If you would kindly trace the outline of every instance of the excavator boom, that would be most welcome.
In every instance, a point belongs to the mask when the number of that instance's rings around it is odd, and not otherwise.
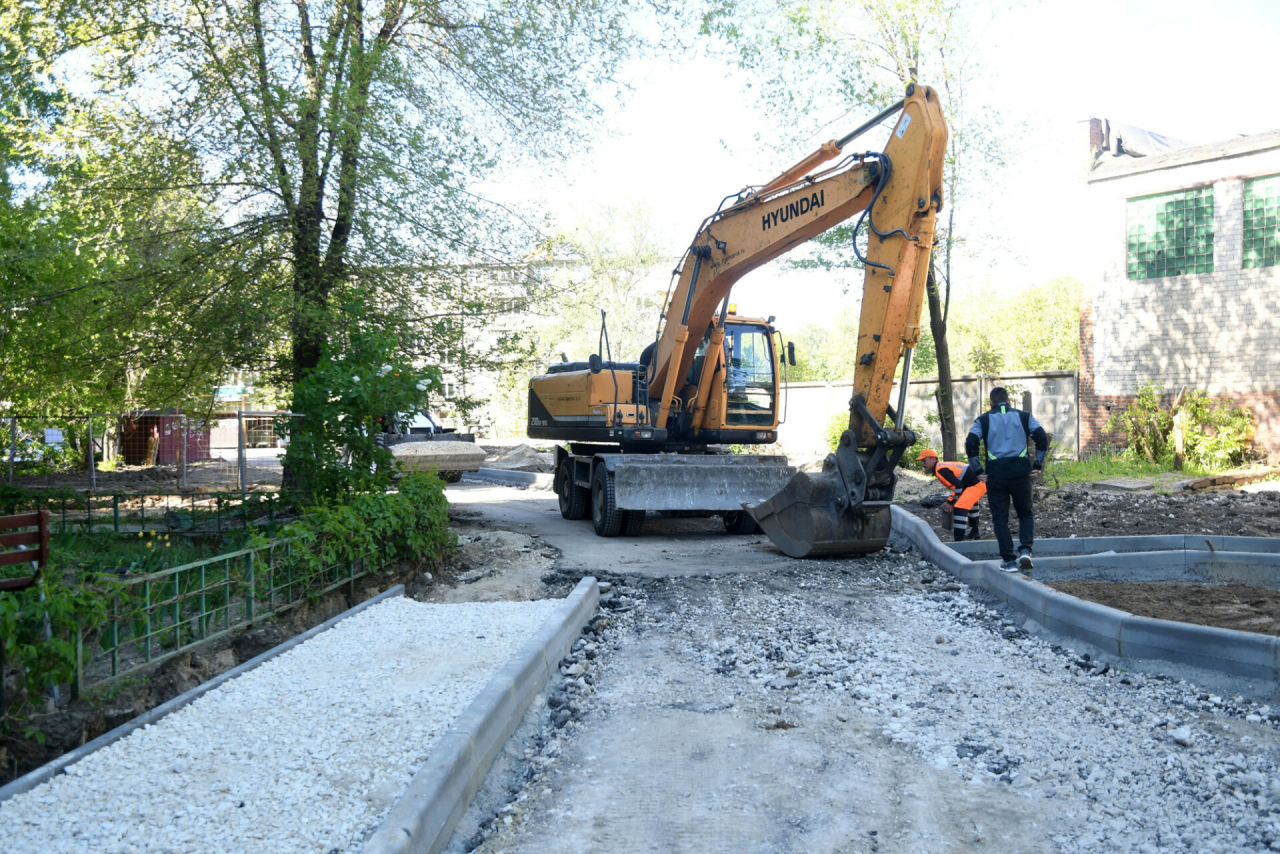
[[[890,530],[890,506],[896,484],[896,467],[906,449],[915,443],[915,434],[904,428],[903,414],[912,353],[920,338],[920,317],[937,214],[942,208],[942,169],[948,135],[937,94],[928,87],[909,86],[902,110],[883,154],[867,158],[879,164],[868,220],[868,241],[853,393],[848,426],[835,452],[825,460],[822,473],[799,472],[780,493],[757,505],[744,507],[779,548],[792,557],[874,552],[886,545]],[[891,410],[890,401],[899,359],[905,359],[897,412]],[[884,418],[892,412],[894,425],[886,427]]]

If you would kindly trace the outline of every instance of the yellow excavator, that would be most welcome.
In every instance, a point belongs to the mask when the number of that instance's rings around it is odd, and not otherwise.
[[[568,443],[556,449],[555,486],[564,518],[591,518],[598,535],[639,535],[647,510],[721,515],[730,533],[749,533],[758,525],[783,552],[793,557],[874,552],[887,543],[898,462],[917,437],[902,424],[912,353],[920,338],[920,316],[936,220],[943,205],[942,170],[948,135],[937,90],[911,84],[903,100],[839,140],[833,140],[765,184],[730,196],[703,222],[676,272],[658,337],[635,362],[613,362],[607,347],[607,327],[601,330],[601,349],[587,361],[558,364],[530,380],[527,435]],[[853,241],[865,275],[849,427],[819,473],[796,472],[783,456],[717,453],[714,446],[771,444],[777,440],[780,369],[784,360],[794,365],[793,347],[784,356],[771,319],[742,318],[730,311],[730,289],[746,273],[860,213],[868,237],[865,256]],[[897,114],[884,151],[844,152],[853,139]],[[890,403],[899,362],[903,362],[896,410]]]

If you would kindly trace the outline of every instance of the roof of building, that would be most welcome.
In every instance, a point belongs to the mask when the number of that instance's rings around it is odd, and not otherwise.
[[[1090,183],[1108,180],[1203,162],[1239,157],[1280,147],[1280,130],[1237,137],[1225,141],[1183,148],[1148,157],[1116,156],[1104,151],[1096,162],[1087,179]]]

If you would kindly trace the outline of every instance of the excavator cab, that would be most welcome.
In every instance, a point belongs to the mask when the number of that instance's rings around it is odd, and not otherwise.
[[[728,427],[773,427],[777,422],[777,379],[775,371],[776,359],[771,336],[767,327],[760,325],[729,323],[726,327],[724,346],[727,369],[726,403],[724,424]]]

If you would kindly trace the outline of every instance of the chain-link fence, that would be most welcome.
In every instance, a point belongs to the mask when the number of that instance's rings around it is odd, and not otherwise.
[[[157,492],[169,489],[198,491],[219,490],[268,490],[280,488],[283,472],[281,461],[285,449],[280,428],[286,419],[302,417],[294,413],[273,411],[244,411],[196,414],[174,409],[107,414],[47,415],[8,414],[0,417],[4,430],[2,463],[6,483],[29,488],[103,492]]]

